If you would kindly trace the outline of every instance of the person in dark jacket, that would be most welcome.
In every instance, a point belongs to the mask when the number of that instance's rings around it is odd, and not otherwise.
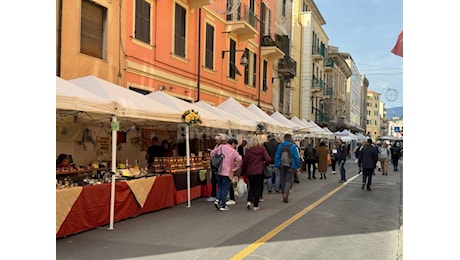
[[[394,169],[394,171],[398,171],[398,163],[400,158],[401,152],[401,146],[399,142],[397,142],[390,148],[391,152],[391,158]]]
[[[271,159],[267,151],[257,136],[253,136],[249,141],[244,155],[243,160],[241,171],[241,176],[247,176],[249,181],[248,195],[247,200],[247,209],[249,210],[252,204],[254,212],[259,210],[259,201],[262,195],[263,186],[264,180],[264,171],[265,163],[269,164],[271,163]]]
[[[274,135],[270,135],[272,136],[269,136],[269,141],[264,143],[264,146],[266,149],[271,158],[272,162],[269,166],[269,167],[272,172],[272,178],[267,179],[267,184],[268,192],[271,193],[273,185],[273,181],[275,184],[275,190],[276,192],[280,192],[280,176],[279,172],[276,172],[273,170],[274,166],[274,160],[277,148],[279,144]]]
[[[346,145],[344,143],[341,139],[338,139],[337,153],[336,158],[339,166],[339,170],[341,177],[340,181],[338,182],[342,183],[346,182],[346,171],[344,166],[345,164],[347,153]]]
[[[368,139],[367,142],[362,148],[359,154],[359,160],[361,163],[362,169],[363,181],[361,187],[362,191],[363,190],[367,183],[367,190],[371,192],[372,177],[376,167],[376,164],[378,160],[378,153],[375,148],[372,144],[372,139]]]
[[[308,179],[312,179],[310,178],[316,179],[315,173],[316,173],[317,154],[316,150],[313,146],[311,142],[304,150],[304,156],[306,164],[308,175]]]

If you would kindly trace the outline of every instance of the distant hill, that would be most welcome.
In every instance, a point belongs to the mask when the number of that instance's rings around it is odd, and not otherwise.
[[[403,108],[402,106],[400,107],[387,108],[387,118],[391,118],[390,119],[394,117],[398,117],[403,118]]]

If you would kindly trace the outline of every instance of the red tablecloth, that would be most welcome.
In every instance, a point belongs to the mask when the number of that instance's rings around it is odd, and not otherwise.
[[[57,238],[88,230],[101,226],[109,224],[110,220],[110,203],[111,183],[91,186],[84,186],[82,191],[56,234]],[[165,208],[175,206],[174,201],[175,189],[173,175],[164,175],[162,176],[157,176],[145,202],[143,207],[140,206],[131,190],[126,182],[117,182],[115,185],[115,196],[114,221],[117,221],[149,212]]]

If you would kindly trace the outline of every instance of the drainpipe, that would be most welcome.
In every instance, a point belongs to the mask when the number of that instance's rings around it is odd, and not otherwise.
[[[194,102],[199,102],[200,100],[200,87],[201,69],[201,27],[201,19],[202,11],[200,6],[199,10],[198,27],[198,53],[197,64],[198,62],[197,70],[198,68],[197,77],[197,100]]]
[[[57,40],[57,46],[56,65],[56,75],[60,77],[61,73],[60,67],[61,65],[61,48],[62,42],[61,44],[62,35],[61,37],[62,27],[62,0],[59,0],[58,23]]]

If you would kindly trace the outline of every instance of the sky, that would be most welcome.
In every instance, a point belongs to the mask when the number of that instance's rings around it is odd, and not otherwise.
[[[403,106],[403,58],[392,53],[391,52],[403,27],[403,0],[314,0],[321,14],[326,22],[323,28],[329,40],[329,45],[335,46],[339,48],[339,52],[345,52],[350,53],[361,74],[364,74],[369,81],[369,89],[381,93],[381,100],[387,108]],[[385,94],[389,89],[393,89],[388,92],[394,94],[396,89],[398,95],[397,99],[393,101],[392,95],[387,99]]]

